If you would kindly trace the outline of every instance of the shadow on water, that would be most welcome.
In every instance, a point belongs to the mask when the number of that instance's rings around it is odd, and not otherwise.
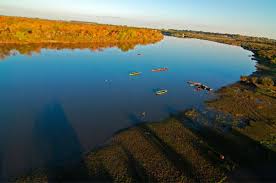
[[[180,111],[173,107],[168,105],[165,106],[165,111],[168,112],[169,116],[169,117],[173,117],[178,114],[179,114]]]
[[[80,157],[83,150],[79,141],[76,133],[64,113],[62,106],[58,103],[53,103],[46,106],[35,122],[34,128],[35,140],[36,146],[43,162],[43,163],[47,168],[55,164],[56,165],[61,164],[65,161],[73,157],[75,158]]]
[[[7,178],[8,174],[7,169],[6,171],[5,167],[7,163],[6,156],[7,156],[7,152],[6,150],[7,146],[7,142],[8,140],[6,134],[9,131],[5,128],[1,128],[0,131],[0,182],[4,182]],[[2,120],[1,122],[3,122]]]
[[[128,117],[129,121],[130,119],[131,125],[132,126],[134,126],[145,122],[145,119],[144,121],[143,116],[139,116],[135,114],[129,114]]]
[[[84,179],[88,177],[87,172],[84,165],[78,167],[83,167],[73,174],[68,173],[65,167],[75,166],[77,162],[78,163],[83,162],[82,157],[83,149],[81,145],[77,135],[74,129],[71,125],[67,118],[61,105],[57,102],[53,102],[53,103],[46,105],[36,120],[34,126],[34,132],[35,146],[40,159],[42,161],[43,167],[46,171],[50,179],[56,180],[59,178],[55,175],[66,174],[68,175],[61,177],[66,177],[70,180],[78,179],[80,178]],[[62,170],[65,172],[58,172]]]
[[[2,171],[3,165],[3,153],[1,149],[0,151],[0,182],[3,178],[3,169]],[[3,147],[3,146],[2,145],[2,147]]]

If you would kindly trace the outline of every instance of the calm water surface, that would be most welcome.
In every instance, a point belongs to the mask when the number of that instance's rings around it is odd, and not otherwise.
[[[20,54],[6,58],[0,61],[0,177],[4,178],[21,174],[27,171],[38,167],[58,165],[72,159],[78,158],[83,153],[105,142],[116,131],[136,124],[142,121],[156,121],[168,117],[170,113],[174,113],[192,107],[202,108],[204,100],[215,95],[202,92],[195,92],[193,88],[187,85],[185,81],[192,80],[201,82],[215,89],[228,85],[238,80],[241,75],[248,75],[255,71],[255,63],[249,57],[252,53],[241,48],[205,41],[190,39],[182,39],[167,37],[161,42],[153,45],[143,46],[137,46],[135,50],[124,52],[112,47],[99,52],[93,52],[89,50],[53,50],[43,49],[41,53],[28,56]],[[168,89],[168,94],[163,96],[155,96],[154,89]],[[169,67],[169,72],[154,73],[150,70],[159,67]],[[129,77],[131,71],[140,71],[143,75],[136,77]],[[146,117],[142,117],[141,112],[146,112]],[[137,56],[139,52],[143,56]]]

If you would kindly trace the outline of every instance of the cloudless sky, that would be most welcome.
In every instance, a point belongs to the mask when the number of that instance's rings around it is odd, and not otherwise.
[[[102,23],[120,24],[138,26],[163,28],[189,29],[206,31],[236,33],[274,38],[276,38],[276,0],[135,0],[47,0],[0,0],[0,14],[5,15],[9,15],[55,19],[91,21]]]

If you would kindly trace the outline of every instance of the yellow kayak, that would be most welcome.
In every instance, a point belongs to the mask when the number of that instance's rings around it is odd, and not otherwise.
[[[160,91],[156,91],[155,94],[158,95],[163,95],[169,92],[167,91],[169,90],[158,90]]]
[[[132,72],[128,75],[131,76],[136,76],[141,75],[141,72]]]

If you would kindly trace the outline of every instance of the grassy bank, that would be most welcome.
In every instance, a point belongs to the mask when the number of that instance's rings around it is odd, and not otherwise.
[[[17,17],[0,16],[0,43],[15,43],[19,44],[38,43],[102,43],[131,42],[151,42],[160,41],[163,37],[160,31],[151,29],[137,28],[122,26],[118,26],[104,25],[89,23],[59,21],[57,21]]]

